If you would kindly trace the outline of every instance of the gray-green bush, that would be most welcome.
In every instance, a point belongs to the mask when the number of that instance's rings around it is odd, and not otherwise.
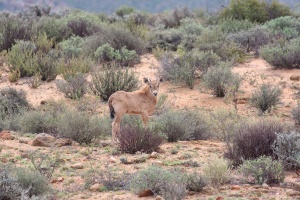
[[[261,184],[265,183],[269,184],[276,183],[280,183],[284,181],[284,173],[283,168],[280,162],[272,159],[271,157],[262,156],[254,160],[247,160],[239,167],[239,171],[244,175],[247,180],[252,182],[256,184]],[[251,179],[250,177],[252,177],[252,181]]]

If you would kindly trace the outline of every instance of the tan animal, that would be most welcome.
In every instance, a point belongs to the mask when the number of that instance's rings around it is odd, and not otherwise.
[[[116,141],[116,134],[119,134],[121,120],[124,114],[140,114],[143,121],[146,126],[148,120],[148,116],[154,112],[157,101],[157,97],[159,89],[160,84],[162,81],[162,79],[157,79],[156,81],[152,81],[148,78],[144,78],[144,81],[147,85],[141,90],[134,91],[132,92],[118,91],[113,94],[109,97],[108,103],[110,111],[111,118],[115,118],[112,124],[112,139],[113,145]]]

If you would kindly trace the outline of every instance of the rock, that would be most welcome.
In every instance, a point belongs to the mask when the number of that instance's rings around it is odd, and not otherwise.
[[[155,159],[159,157],[159,153],[158,153],[154,151],[154,152],[151,153],[149,157],[150,158],[154,158]]]
[[[231,190],[241,190],[241,187],[237,185],[233,185],[232,187],[231,185]]]
[[[147,190],[141,191],[138,195],[138,197],[145,197],[152,196],[155,194],[149,189],[145,189]]]
[[[155,150],[155,152],[162,154],[166,152],[166,151],[159,147],[158,146]]]
[[[31,143],[31,147],[32,146],[49,147],[54,146],[54,142],[56,141],[56,138],[48,134],[44,133],[40,133],[40,135],[39,133]]]
[[[71,168],[76,169],[83,169],[84,167],[83,163],[77,163],[72,165],[71,164]]]
[[[290,78],[290,80],[295,81],[299,81],[300,80],[300,76],[298,75],[291,75]]]
[[[59,177],[57,180],[60,182],[63,182],[64,180],[64,178],[63,177]]]
[[[128,161],[127,158],[120,158],[121,163],[126,164],[133,164],[133,162],[132,161]]]
[[[96,183],[92,185],[92,186],[88,189],[93,192],[97,192],[101,191],[102,187],[103,189],[103,184]]]
[[[217,200],[224,200],[224,197],[220,196],[215,199]]]
[[[109,158],[109,161],[112,163],[116,163],[117,161],[117,159],[112,156]]]
[[[134,163],[142,163],[146,162],[147,158],[147,156],[141,156],[143,157],[136,158],[131,161]]]
[[[0,133],[0,138],[4,140],[13,140],[15,138],[10,131],[7,131],[5,130]]]
[[[74,141],[68,138],[58,138],[54,143],[55,146],[60,147],[64,146],[68,146],[72,145],[73,142]]]
[[[268,188],[269,186],[265,183],[263,183],[262,186],[264,188]]]
[[[155,200],[163,200],[163,198],[162,197],[158,195],[158,197],[157,195]]]
[[[27,140],[23,139],[19,139],[19,143],[29,144],[28,143],[30,142]]]

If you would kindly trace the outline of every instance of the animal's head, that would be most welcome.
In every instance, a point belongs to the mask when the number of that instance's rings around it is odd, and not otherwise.
[[[163,80],[161,78],[157,78],[155,81],[151,81],[151,79],[145,78],[144,79],[144,83],[146,83],[150,88],[151,93],[155,96],[159,95],[158,94],[160,84]]]

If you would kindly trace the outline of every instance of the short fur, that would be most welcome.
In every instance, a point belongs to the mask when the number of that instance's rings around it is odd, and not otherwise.
[[[115,119],[112,124],[112,139],[114,144],[116,138],[115,137],[119,132],[121,120],[124,114],[140,114],[144,123],[147,124],[148,116],[154,112],[157,101],[157,96],[161,79],[152,82],[150,79],[145,78],[144,81],[147,85],[141,90],[134,91],[132,92],[118,91],[113,94],[109,97],[108,103],[110,111],[110,116]]]

